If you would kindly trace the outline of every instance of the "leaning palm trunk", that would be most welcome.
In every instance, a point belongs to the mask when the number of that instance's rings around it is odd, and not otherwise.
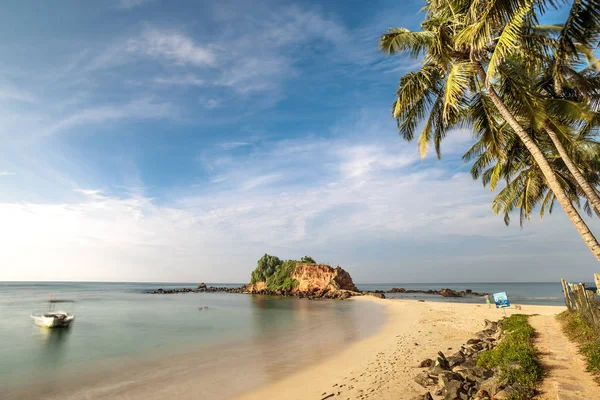
[[[549,163],[537,145],[526,131],[521,126],[500,98],[491,83],[487,78],[485,72],[481,66],[478,66],[478,72],[481,78],[485,83],[485,87],[492,101],[505,121],[509,124],[531,154],[542,172],[549,186],[586,244],[598,261],[600,261],[600,244],[594,236],[581,216],[566,195]]]
[[[571,159],[555,131],[550,127],[548,123],[544,123],[544,128],[550,137],[558,152],[568,169],[575,179],[577,183],[584,193],[598,216],[600,214],[600,197],[594,187],[588,182],[579,169]]]

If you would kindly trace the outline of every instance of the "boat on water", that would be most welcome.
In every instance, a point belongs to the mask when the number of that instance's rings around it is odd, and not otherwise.
[[[33,319],[35,324],[38,326],[50,328],[63,327],[69,327],[74,319],[74,315],[61,310],[55,310],[56,303],[71,303],[75,301],[71,300],[57,300],[53,299],[49,301],[49,307],[48,311],[39,313],[35,313],[31,314],[31,318]]]

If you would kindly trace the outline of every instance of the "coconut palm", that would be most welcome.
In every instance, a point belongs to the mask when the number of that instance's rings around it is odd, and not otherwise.
[[[467,161],[473,161],[471,172],[474,179],[480,178],[485,186],[489,185],[493,191],[502,179],[506,184],[495,197],[492,204],[493,211],[497,214],[503,214],[505,223],[510,224],[510,213],[518,208],[521,226],[530,218],[535,207],[540,206],[540,218],[547,212],[551,213],[556,198],[548,186],[540,169],[531,159],[531,155],[508,126],[504,125],[502,129],[502,134],[495,138],[489,144],[489,135],[483,135],[463,157]],[[537,142],[543,150],[565,192],[573,204],[580,208],[581,190],[554,147],[549,140]],[[600,170],[597,164],[597,156],[594,161],[582,160],[580,167],[587,181],[591,182],[597,186],[600,182]],[[499,159],[488,156],[498,144],[498,140],[502,140],[501,145],[505,153],[505,157]],[[593,210],[587,200],[583,207],[590,216]],[[585,139],[578,139],[582,146],[586,146]],[[542,132],[542,138],[547,138]]]
[[[506,105],[502,94],[509,93],[510,83],[506,85],[497,72],[502,69],[506,59],[520,43],[524,43],[523,30],[535,22],[535,10],[545,3],[532,1],[488,0],[484,2],[465,0],[428,0],[424,9],[426,15],[420,32],[414,32],[401,28],[391,29],[380,38],[380,49],[389,54],[408,53],[413,57],[423,56],[423,64],[420,70],[402,77],[392,112],[397,121],[401,136],[411,141],[418,123],[425,119],[425,126],[418,139],[422,156],[433,137],[439,157],[439,143],[451,127],[465,123],[474,123],[470,105],[472,96],[480,94],[484,108],[491,107],[483,122],[491,126],[507,124],[522,143],[541,172],[547,184],[596,258],[600,261],[600,245],[574,206],[551,165],[531,134],[523,125],[519,114],[515,113]],[[505,156],[501,148],[498,154],[490,154],[491,158]],[[528,122],[535,122],[541,120],[537,115]],[[534,107],[534,112],[544,108]]]

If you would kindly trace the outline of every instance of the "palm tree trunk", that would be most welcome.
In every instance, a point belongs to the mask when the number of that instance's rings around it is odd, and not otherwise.
[[[600,215],[600,197],[595,189],[585,178],[579,169],[571,159],[559,138],[557,133],[553,130],[547,122],[543,126],[554,144],[558,152],[562,159],[582,190],[597,214]]]
[[[514,117],[498,95],[491,83],[487,78],[484,70],[482,66],[478,63],[478,73],[483,82],[490,98],[503,118],[513,129],[526,147],[530,152],[543,173],[548,185],[553,192],[569,218],[583,239],[586,244],[598,261],[600,261],[600,244],[594,236],[581,216],[568,198],[546,158],[537,145]]]

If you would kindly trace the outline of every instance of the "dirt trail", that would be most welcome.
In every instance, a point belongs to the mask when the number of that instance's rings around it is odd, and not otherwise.
[[[585,399],[596,400],[600,397],[600,388],[594,381],[591,375],[586,372],[585,363],[582,356],[578,354],[576,345],[569,341],[563,333],[559,324],[554,316],[533,316],[528,320],[537,332],[538,336],[535,343],[541,354],[541,359],[546,375],[541,388],[542,393],[538,398],[542,400],[581,400]]]

